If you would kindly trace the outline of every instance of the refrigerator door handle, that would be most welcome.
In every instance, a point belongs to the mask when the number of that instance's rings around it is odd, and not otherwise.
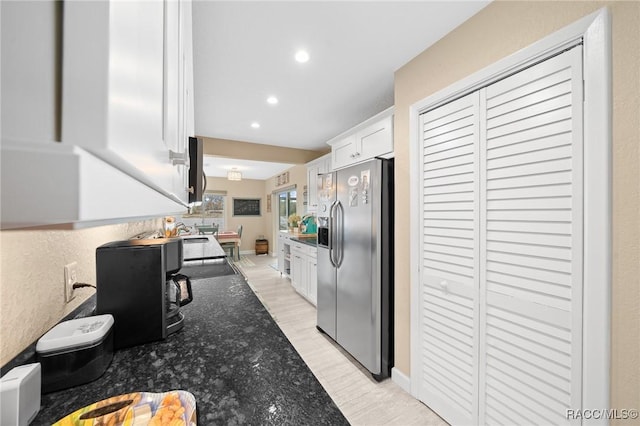
[[[336,243],[335,232],[336,232],[335,213],[336,207],[338,202],[334,201],[330,207],[329,218],[329,237],[328,235],[329,240],[328,244],[329,248],[329,259],[333,267],[337,267],[335,256],[335,252],[334,247]]]
[[[336,237],[337,257],[335,262],[337,267],[341,266],[343,259],[343,240],[344,214],[344,210],[341,203],[337,200],[336,211]]]

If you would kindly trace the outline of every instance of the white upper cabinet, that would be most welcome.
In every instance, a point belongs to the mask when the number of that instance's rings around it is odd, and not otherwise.
[[[191,21],[190,2],[160,1],[113,1],[109,2],[66,2],[64,9],[62,110],[62,142],[81,147],[146,184],[179,201],[186,202],[187,172],[185,163],[172,161],[170,151],[185,158],[188,135],[193,133],[192,119],[187,117],[193,109],[192,104]]]
[[[2,52],[2,228],[60,224],[79,226],[178,213],[186,208],[188,197],[188,137],[194,135],[191,0],[157,1],[36,2],[2,2]],[[38,203],[43,186],[51,186],[47,203]]]
[[[2,145],[0,192],[2,198],[1,209],[2,229],[36,226],[54,226],[58,228],[82,228],[183,212],[184,208],[173,200],[79,147],[51,142],[14,141],[3,138]]]
[[[359,154],[360,156],[357,135],[353,134],[339,141],[332,145],[332,165],[337,169],[357,162],[357,158]]]
[[[317,211],[318,201],[317,202],[318,184],[318,175],[321,174],[330,172],[332,170],[331,165],[331,154],[326,154],[326,155],[310,162],[306,164],[307,168],[307,186],[308,200],[306,212],[309,213]]]
[[[392,107],[366,121],[328,142],[331,146],[332,164],[333,170],[338,169],[374,158],[380,156],[389,157],[393,156],[393,107]]]

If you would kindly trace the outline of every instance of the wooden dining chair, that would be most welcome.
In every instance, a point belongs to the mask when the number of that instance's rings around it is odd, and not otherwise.
[[[213,234],[213,235],[217,234],[218,230],[218,226],[214,224],[210,225],[204,225],[206,224],[199,225],[197,224],[195,225],[197,229],[199,234]]]
[[[232,260],[235,259],[234,253],[235,249],[235,243],[233,242],[219,242],[220,246],[222,247],[225,252],[229,251],[229,254],[226,256],[231,258]],[[239,255],[239,248],[238,251],[238,261],[240,256]]]
[[[240,259],[240,242],[238,242],[237,247],[235,242],[220,242],[220,245],[226,253],[228,250],[229,252],[228,258],[229,257],[234,260],[237,258],[238,262]],[[237,230],[238,235],[241,236],[242,230],[242,225],[240,225]]]
[[[238,235],[238,237],[239,241],[238,241],[236,246],[235,246],[237,249],[237,259],[239,262],[240,258],[240,250],[242,233],[243,229],[243,225],[239,225],[236,232]]]

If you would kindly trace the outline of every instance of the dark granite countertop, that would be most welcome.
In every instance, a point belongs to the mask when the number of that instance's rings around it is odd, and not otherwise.
[[[293,241],[299,242],[313,247],[317,247],[317,239],[316,237],[310,238],[303,238],[291,237],[290,239]]]
[[[240,274],[213,278],[197,279],[192,282],[194,301],[182,309],[186,317],[184,329],[170,336],[166,340],[118,350],[104,375],[91,383],[42,396],[42,409],[32,424],[39,425],[50,424],[75,410],[111,396],[137,391],[152,392],[165,392],[169,390],[186,390],[195,396],[198,409],[198,421],[199,425],[236,424],[293,424],[297,425],[314,424],[340,425],[349,424],[250,288]]]

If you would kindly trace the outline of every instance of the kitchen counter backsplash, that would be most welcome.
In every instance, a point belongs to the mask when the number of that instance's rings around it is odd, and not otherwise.
[[[5,375],[9,371],[15,367],[26,364],[36,362],[36,347],[37,341],[31,344],[15,357],[0,368],[0,377]],[[60,322],[83,317],[91,316],[95,314],[96,300],[96,296],[94,292],[91,296],[75,309],[63,318]]]

